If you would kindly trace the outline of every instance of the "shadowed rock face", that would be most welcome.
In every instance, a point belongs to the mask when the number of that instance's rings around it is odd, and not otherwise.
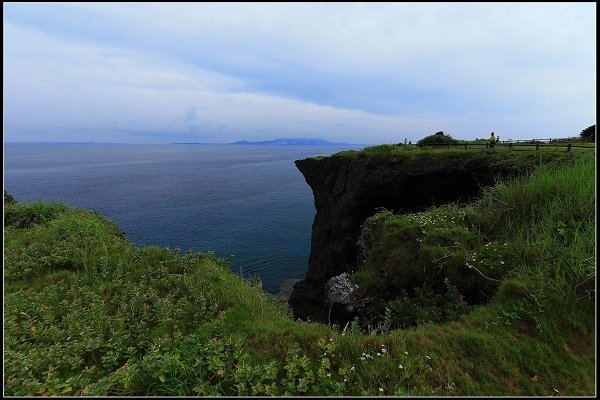
[[[330,311],[325,304],[325,285],[331,277],[356,270],[357,264],[357,243],[363,221],[381,208],[398,213],[421,212],[432,206],[452,202],[464,202],[472,200],[480,194],[483,187],[493,185],[496,175],[502,176],[502,171],[495,171],[483,157],[474,157],[470,159],[451,157],[425,158],[390,160],[372,157],[331,157],[318,159],[312,158],[295,161],[296,165],[313,191],[316,213],[312,228],[311,250],[307,275],[304,279],[296,283],[289,302],[297,318],[326,322],[331,318]]]

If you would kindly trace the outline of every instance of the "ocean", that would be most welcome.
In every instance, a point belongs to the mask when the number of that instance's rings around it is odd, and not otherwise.
[[[150,245],[196,251],[213,251],[219,258],[230,258],[231,271],[250,279],[260,278],[264,291],[277,293],[294,280],[303,278],[307,270],[312,223],[315,212],[312,191],[294,164],[294,160],[319,155],[329,155],[351,147],[317,147],[179,144],[150,145],[126,144],[4,143],[4,188],[20,203],[44,200],[94,210],[118,224],[132,243],[142,247]]]

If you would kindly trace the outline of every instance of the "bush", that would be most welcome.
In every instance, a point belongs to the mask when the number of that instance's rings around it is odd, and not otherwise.
[[[432,135],[426,137],[422,139],[417,142],[417,146],[420,147],[439,145],[453,144],[457,144],[460,142],[449,135],[444,134],[442,131],[440,131]]]

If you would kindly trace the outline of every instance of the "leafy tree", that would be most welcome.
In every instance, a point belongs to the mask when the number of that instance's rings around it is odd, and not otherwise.
[[[460,142],[449,135],[445,135],[443,131],[439,131],[434,134],[426,137],[422,139],[417,142],[417,146],[421,147],[428,146],[437,145],[452,144],[456,144]]]
[[[595,142],[595,124],[586,128],[581,131],[580,136],[582,141],[593,142]]]

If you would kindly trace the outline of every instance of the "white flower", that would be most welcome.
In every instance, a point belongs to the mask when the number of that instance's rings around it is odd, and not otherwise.
[[[432,358],[430,356],[426,355],[425,357],[430,360]]]
[[[401,363],[399,366],[400,369],[403,369],[404,367]]]
[[[354,371],[355,369],[354,365],[353,367],[352,365],[351,370]]]
[[[407,356],[409,354],[406,350],[405,353]]]
[[[380,354],[378,351],[377,356],[381,356],[381,352]]]
[[[379,388],[379,391],[383,392],[385,390],[383,388]]]

